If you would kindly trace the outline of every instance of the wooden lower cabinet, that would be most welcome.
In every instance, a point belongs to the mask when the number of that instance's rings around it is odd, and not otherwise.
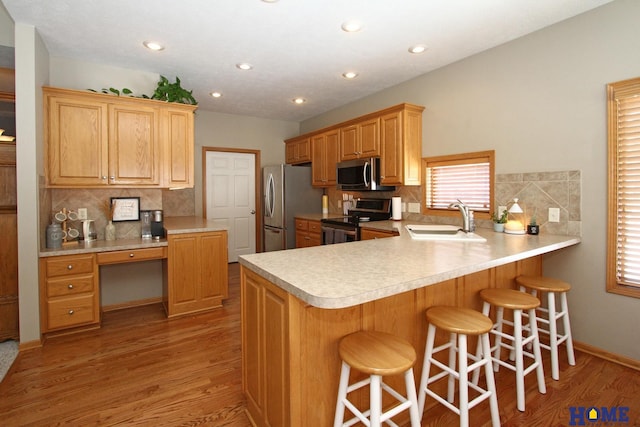
[[[365,228],[361,228],[361,237],[360,235],[361,240],[369,240],[381,238],[385,238],[397,236],[399,235],[399,233],[390,231],[389,232],[380,230],[374,230]]]
[[[321,222],[319,221],[295,218],[296,230],[296,248],[300,248],[316,246],[320,246],[322,242]]]
[[[100,322],[100,315],[98,267],[95,254],[84,254],[82,255],[69,255],[44,258],[40,259],[41,305],[41,332],[46,333],[60,331],[75,328],[91,328],[98,327]]]
[[[522,274],[542,274],[542,256],[537,256],[356,306],[339,309],[323,309],[311,306],[288,293],[247,268],[241,267],[242,364],[243,390],[247,399],[248,412],[255,426],[279,427],[283,426],[310,427],[332,425],[341,365],[337,344],[344,335],[361,330],[376,330],[391,333],[406,339],[415,347],[418,357],[414,369],[414,376],[419,379],[422,371],[423,351],[427,333],[427,325],[424,313],[428,307],[436,305],[451,305],[481,310],[483,304],[477,292],[485,288],[515,288],[515,276]],[[404,378],[400,375],[384,379],[392,386],[402,390]],[[367,390],[358,390],[353,397],[356,402],[367,403]],[[399,425],[408,425],[408,417],[404,413],[393,419]],[[438,345],[443,344],[448,337],[438,334]],[[471,341],[468,348],[475,348],[475,341]],[[391,402],[384,398],[383,407]]]
[[[228,297],[228,280],[227,231],[216,231],[214,232],[202,232],[168,235],[168,258],[164,265],[163,284],[163,301],[168,318],[210,309],[222,306],[222,301]]]

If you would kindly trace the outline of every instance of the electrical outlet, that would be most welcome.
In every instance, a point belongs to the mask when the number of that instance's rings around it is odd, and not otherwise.
[[[78,208],[77,212],[78,214],[78,220],[87,220],[87,208]]]
[[[420,213],[420,203],[409,203],[409,212],[414,213]]]
[[[558,208],[549,208],[548,217],[548,221],[551,222],[556,222],[556,223],[560,221],[560,209]]]
[[[401,207],[401,212],[406,212],[407,210],[407,206],[406,202],[402,202],[401,204],[402,208]]]

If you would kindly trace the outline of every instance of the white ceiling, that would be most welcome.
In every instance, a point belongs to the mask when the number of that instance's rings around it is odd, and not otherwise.
[[[158,73],[172,80],[178,75],[184,88],[192,89],[201,109],[280,120],[301,121],[464,58],[607,3],[612,0],[282,0],[272,3],[253,0],[1,0],[14,21],[36,26],[51,55]],[[341,31],[341,23],[354,19],[361,21],[364,28],[356,34]],[[144,40],[155,40],[167,46],[162,52],[150,52],[141,45]],[[415,44],[425,44],[429,50],[419,56],[408,53],[408,47]],[[344,71],[356,71],[360,75],[352,81],[340,77]],[[248,61],[254,68],[249,71],[240,71],[235,64]],[[295,106],[290,100],[303,96],[308,102]],[[213,91],[223,92],[223,98],[214,99],[208,95]]]

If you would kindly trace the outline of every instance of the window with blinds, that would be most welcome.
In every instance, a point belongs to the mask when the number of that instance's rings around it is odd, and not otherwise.
[[[458,209],[450,209],[449,205],[457,200],[461,201],[476,213],[476,217],[488,219],[492,210],[494,179],[494,151],[477,152],[427,158],[422,159],[425,172],[424,188],[425,202],[423,206],[423,214],[430,215],[441,215],[458,214]]]
[[[613,292],[640,298],[640,78],[610,84],[607,86],[608,98],[608,146],[609,154],[608,221],[607,290]]]

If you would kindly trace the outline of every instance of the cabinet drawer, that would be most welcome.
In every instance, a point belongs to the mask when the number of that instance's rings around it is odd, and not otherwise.
[[[97,254],[97,263],[100,265],[108,264],[123,263],[166,258],[166,247],[155,247],[153,248],[148,248],[122,251],[104,252]]]
[[[73,256],[66,256],[52,257],[46,260],[46,277],[54,277],[73,274],[80,274],[93,273],[94,269],[94,255],[75,255]]]
[[[321,223],[316,221],[308,221],[308,231],[315,233],[320,233],[321,231]]]
[[[48,328],[49,330],[98,322],[96,307],[94,305],[94,295],[90,294],[76,297],[54,300],[48,302]]]
[[[70,296],[94,291],[94,275],[74,276],[76,275],[66,278],[50,279],[46,281],[47,293],[47,297],[52,298],[50,297]]]
[[[297,219],[295,220],[296,226],[296,230],[303,231],[307,231],[309,222],[306,220]]]

